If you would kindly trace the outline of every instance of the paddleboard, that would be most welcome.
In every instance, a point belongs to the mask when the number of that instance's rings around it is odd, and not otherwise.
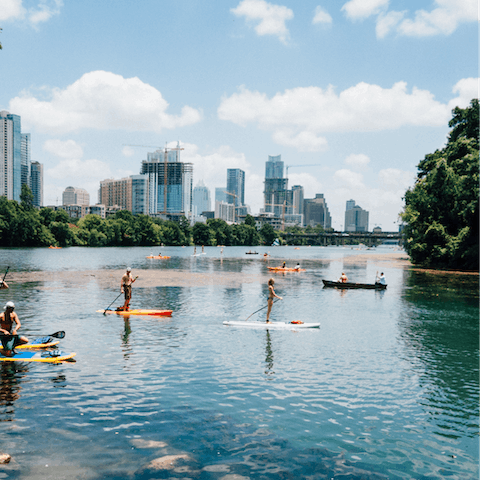
[[[299,269],[286,267],[287,268],[279,267],[268,267],[267,266],[268,270],[276,272],[304,272],[307,270],[299,268],[301,269]]]
[[[97,312],[102,313],[116,314],[126,316],[134,315],[145,316],[171,316],[173,311],[171,310],[157,310],[137,309],[133,309],[128,311],[104,310],[97,310]]]
[[[52,337],[48,336],[40,337],[33,340],[26,344],[19,345],[15,347],[16,350],[21,349],[42,349],[55,346],[59,344],[60,342]]]
[[[249,327],[253,328],[274,329],[295,329],[316,328],[320,328],[320,323],[303,323],[279,322],[275,322],[269,323],[263,322],[233,321],[224,321],[223,324],[228,326]]]
[[[18,352],[12,356],[8,356],[4,355],[3,350],[0,350],[0,361],[9,362],[21,361],[22,362],[31,362],[54,363],[59,363],[65,361],[69,361],[77,354],[75,353],[67,354],[63,352],[59,351],[26,351]]]

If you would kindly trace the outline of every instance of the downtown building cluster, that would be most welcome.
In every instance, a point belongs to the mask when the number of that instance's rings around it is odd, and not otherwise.
[[[230,223],[241,223],[250,212],[250,208],[245,202],[245,192],[246,176],[243,170],[236,168],[226,169],[226,185],[215,189],[215,202],[212,210],[210,191],[201,179],[193,189],[193,164],[181,161],[182,147],[178,144],[172,148],[159,149],[147,154],[147,158],[141,161],[139,174],[119,179],[110,178],[101,181],[98,193],[98,203],[91,205],[88,191],[69,185],[62,194],[62,206],[47,205],[50,209],[64,209],[71,218],[81,218],[88,214],[96,214],[104,218],[121,210],[172,220],[185,216],[192,224],[212,218],[222,219]],[[319,226],[331,230],[332,221],[325,197],[320,192],[313,198],[304,198],[304,188],[300,185],[288,186],[288,172],[280,155],[269,156],[265,164],[265,175],[263,195],[263,206],[258,214],[252,215],[259,227],[268,222],[276,229],[283,229],[287,226]],[[38,162],[32,162],[30,156],[30,134],[21,132],[21,118],[6,111],[0,111],[0,195],[19,202],[23,184],[28,185],[33,193],[33,205],[39,209],[43,205],[43,165]],[[344,230],[348,232],[367,232],[369,212],[365,211],[352,200],[348,200],[346,204]]]

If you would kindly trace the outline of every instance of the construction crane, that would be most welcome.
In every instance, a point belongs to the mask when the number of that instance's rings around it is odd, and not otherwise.
[[[177,147],[168,148],[166,145],[164,148],[164,209],[162,213],[165,214],[167,213],[167,195],[168,173],[167,165],[168,163],[168,151],[177,151],[184,150],[184,148],[179,146],[179,143],[177,143]],[[133,147],[150,148],[155,148],[156,150],[160,150],[164,147],[142,145],[138,145],[122,144],[125,146]]]

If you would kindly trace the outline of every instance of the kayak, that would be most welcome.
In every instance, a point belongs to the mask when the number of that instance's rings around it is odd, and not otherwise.
[[[97,310],[97,312],[102,313],[106,313],[122,315],[127,316],[133,315],[142,316],[171,316],[173,311],[171,310],[158,310],[136,309],[127,311],[105,310]]]
[[[304,272],[307,270],[303,269],[299,269],[286,267],[268,267],[267,266],[268,270],[278,272]]]
[[[168,259],[172,257],[168,256],[157,256],[149,255],[151,256],[146,256],[147,259]]]
[[[0,361],[9,362],[21,361],[24,362],[32,362],[55,363],[60,363],[65,361],[69,361],[77,354],[75,353],[67,354],[63,352],[57,350],[49,351],[26,351],[18,352],[12,356],[7,356],[3,354],[3,350],[0,350]]]
[[[370,289],[383,290],[387,288],[387,285],[378,283],[372,284],[368,284],[352,282],[340,282],[336,281],[322,280],[324,287],[330,287],[344,289]]]
[[[304,323],[282,322],[274,322],[270,323],[262,322],[254,321],[256,322],[240,321],[224,321],[223,324],[229,326],[248,327],[253,328],[276,329],[295,329],[316,328],[320,328],[321,323]]]

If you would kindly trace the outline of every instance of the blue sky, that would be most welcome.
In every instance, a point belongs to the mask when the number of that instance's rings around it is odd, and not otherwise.
[[[0,43],[0,108],[22,116],[22,132],[31,134],[33,160],[45,164],[45,205],[60,203],[63,190],[70,185],[88,190],[95,204],[100,180],[138,174],[141,162],[153,148],[126,146],[137,145],[157,147],[183,145],[182,160],[194,163],[194,186],[201,180],[212,189],[226,186],[226,168],[242,168],[246,173],[246,202],[256,214],[262,206],[265,163],[269,155],[280,155],[289,169],[289,185],[304,185],[306,198],[324,193],[335,229],[343,228],[345,203],[349,198],[370,212],[370,230],[377,224],[385,230],[396,230],[404,192],[414,183],[417,162],[445,144],[452,109],[457,105],[465,108],[478,93],[478,5],[476,0],[337,0],[312,1],[214,0],[68,1],[56,0],[0,0]]]

